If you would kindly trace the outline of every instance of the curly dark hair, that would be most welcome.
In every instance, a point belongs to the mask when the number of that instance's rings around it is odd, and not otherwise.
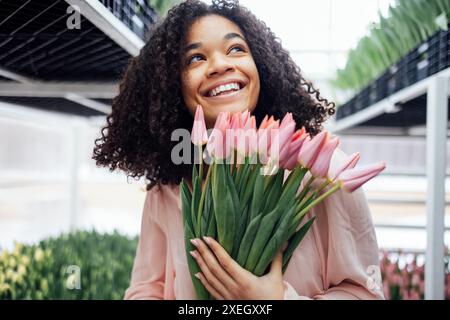
[[[210,5],[197,0],[187,0],[169,10],[166,17],[153,26],[147,36],[146,43],[137,57],[132,58],[120,83],[119,94],[113,99],[111,112],[106,119],[107,124],[101,131],[101,137],[95,140],[93,158],[98,166],[106,166],[112,171],[118,168],[126,173],[128,177],[137,179],[145,176],[148,190],[158,184],[179,184],[182,178],[190,175],[192,165],[175,165],[171,160],[171,150],[177,142],[171,142],[171,133],[178,128],[184,128],[190,131],[193,119],[184,103],[181,88],[181,62],[185,44],[185,38],[190,26],[201,17],[212,14],[223,16],[233,22],[241,29],[248,44],[260,76],[260,95],[254,113],[258,125],[266,113],[280,119],[290,111],[299,128],[303,126],[312,137],[322,130],[322,123],[335,112],[335,104],[324,99],[311,83],[304,79],[298,66],[294,63],[289,54],[282,46],[280,41],[268,27],[247,9],[239,5],[238,1],[216,0]]]

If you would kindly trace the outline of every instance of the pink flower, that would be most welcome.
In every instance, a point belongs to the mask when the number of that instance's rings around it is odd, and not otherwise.
[[[198,105],[196,110],[193,127],[191,134],[191,140],[193,144],[199,146],[203,145],[208,142],[208,137],[205,122],[202,106]]]
[[[286,158],[289,154],[291,140],[294,133],[296,124],[294,120],[293,121],[292,116],[289,112],[284,118],[279,128],[275,131],[273,136],[271,140],[270,149],[270,156],[274,159],[279,159],[280,162],[285,162]]]
[[[314,163],[310,169],[312,175],[317,178],[325,178],[327,177],[330,166],[331,159],[335,150],[339,146],[340,141],[338,137],[331,137],[327,132],[324,144]]]
[[[231,117],[230,129],[241,129],[242,127],[241,116],[243,116],[239,113],[233,113]]]
[[[233,149],[237,149],[238,141],[239,137],[242,133],[241,113],[234,113],[231,117],[230,127],[226,131],[227,139],[226,141],[232,145],[229,146]]]
[[[420,278],[419,284],[418,284],[420,292],[423,293],[424,291],[425,285],[423,280],[421,279]],[[450,289],[450,286],[449,287]]]
[[[283,118],[281,123],[280,125],[280,129],[290,124],[291,123],[295,123],[295,122],[293,118],[292,113],[288,112]]]
[[[328,171],[329,180],[334,181],[339,174],[344,171],[355,167],[360,158],[360,153],[356,152],[346,158],[340,166],[335,169],[330,168],[329,173]]]
[[[247,108],[241,115],[241,123],[242,127],[244,127],[245,128],[251,117],[250,118],[250,114]]]
[[[250,121],[249,127],[245,129],[243,129],[243,133],[240,137],[238,141],[238,145],[237,149],[239,154],[241,155],[250,156],[254,155],[258,150],[258,140],[256,126],[256,122],[254,116]]]
[[[307,134],[305,129],[303,126],[302,128],[296,131],[293,135],[291,141],[289,145],[289,155],[283,159],[286,161],[280,161],[280,166],[288,170],[293,170],[297,163],[297,156],[299,152],[299,151],[307,137],[309,137],[309,134]]]
[[[392,299],[391,298],[390,291],[390,287],[388,283],[389,282],[384,282],[383,285],[383,289],[385,298],[388,300]]]
[[[306,168],[311,168],[316,160],[318,156],[321,151],[327,136],[327,131],[322,131],[317,135],[311,139],[312,138],[307,138],[299,152],[298,157],[298,163],[302,166]]]
[[[227,159],[231,152],[231,147],[230,143],[227,143],[226,138],[226,131],[230,126],[230,116],[229,112],[221,112],[216,120],[214,129],[212,131],[207,143],[207,149],[211,157],[218,159]]]
[[[266,115],[261,124],[257,132],[258,136],[258,151],[260,158],[261,163],[266,164],[268,161],[268,157],[270,149],[271,140],[271,136],[275,134],[274,130],[279,128],[279,120],[275,120],[272,115],[269,119],[267,115]]]
[[[420,275],[418,273],[414,273],[411,280],[411,284],[414,286],[418,286],[420,282]]]
[[[421,299],[420,296],[419,292],[416,290],[412,290],[410,293],[410,299],[413,300],[419,300]]]
[[[405,289],[403,289],[402,292],[402,296],[403,300],[411,300],[411,297],[409,291]]]
[[[385,162],[382,162],[374,164],[359,167],[346,170],[341,173],[336,179],[342,184],[342,189],[348,192],[352,192],[359,188],[365,183],[377,175],[383,170],[384,170],[386,166]]]

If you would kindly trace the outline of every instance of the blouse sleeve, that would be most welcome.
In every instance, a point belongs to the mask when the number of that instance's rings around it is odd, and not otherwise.
[[[379,265],[378,247],[374,228],[369,208],[363,189],[359,188],[351,194],[340,190],[312,209],[312,212],[317,218],[309,232],[313,233],[322,265],[323,283],[323,290],[320,294],[310,297],[305,296],[297,292],[292,285],[284,280],[285,292],[285,298],[290,300],[313,299],[384,299],[381,282],[381,276]],[[341,157],[344,155],[341,150]]]
[[[142,216],[140,236],[134,261],[131,278],[130,287],[126,290],[124,300],[164,299],[165,272],[166,268],[165,264],[167,253],[167,245],[166,236],[161,226],[156,217],[159,209],[158,196],[158,192],[152,189],[147,192]]]

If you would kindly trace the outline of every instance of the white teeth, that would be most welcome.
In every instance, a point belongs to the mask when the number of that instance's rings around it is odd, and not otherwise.
[[[232,90],[239,90],[240,88],[239,84],[237,83],[229,83],[231,84],[221,85],[215,88],[210,91],[209,96],[215,96],[222,92]]]

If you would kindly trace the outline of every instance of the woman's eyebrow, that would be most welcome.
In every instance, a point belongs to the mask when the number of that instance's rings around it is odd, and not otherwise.
[[[245,39],[240,34],[236,33],[228,33],[222,38],[225,40],[229,40],[237,37],[245,41]],[[186,46],[185,52],[189,52],[191,50],[197,49],[201,47],[203,43],[199,42],[195,42],[197,43],[193,43]]]

